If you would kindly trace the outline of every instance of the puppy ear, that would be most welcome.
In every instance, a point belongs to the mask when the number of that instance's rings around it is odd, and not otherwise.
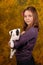
[[[9,34],[12,35],[12,31],[13,33],[12,29],[10,32],[9,30]]]
[[[17,28],[16,33],[17,37],[19,34],[19,30]]]
[[[20,32],[20,29],[17,29],[16,32],[17,37],[18,36]]]

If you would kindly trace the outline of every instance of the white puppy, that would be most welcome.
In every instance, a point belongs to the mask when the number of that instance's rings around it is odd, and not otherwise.
[[[9,33],[11,37],[9,43],[9,44],[11,48],[10,55],[10,57],[11,59],[16,51],[16,49],[14,49],[14,42],[15,40],[19,40],[20,34],[20,29],[18,28],[19,29],[14,29],[10,31],[9,32]]]

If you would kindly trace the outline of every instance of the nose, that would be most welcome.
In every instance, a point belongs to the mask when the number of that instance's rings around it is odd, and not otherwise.
[[[27,15],[26,19],[29,20],[29,17]]]

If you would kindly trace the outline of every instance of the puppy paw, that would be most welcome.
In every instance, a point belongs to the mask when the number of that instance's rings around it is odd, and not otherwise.
[[[10,56],[10,59],[12,59],[12,56]]]

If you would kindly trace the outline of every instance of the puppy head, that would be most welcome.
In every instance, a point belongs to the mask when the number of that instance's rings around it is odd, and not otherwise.
[[[20,29],[18,29],[20,28],[9,31],[9,33],[11,36],[14,32],[17,36],[20,34]]]
[[[14,29],[10,31],[9,30],[10,37],[11,35],[12,40],[18,40],[20,36],[20,29],[18,28],[19,29]]]

